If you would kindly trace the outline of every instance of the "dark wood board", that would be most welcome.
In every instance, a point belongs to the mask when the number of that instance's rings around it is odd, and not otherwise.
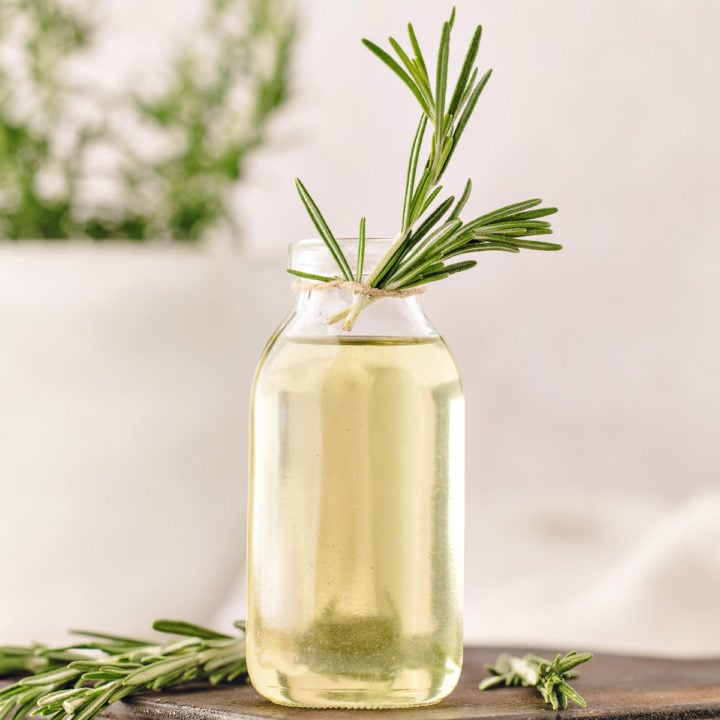
[[[262,698],[248,685],[170,691],[139,696],[114,706],[104,715],[115,720],[278,720],[292,719],[313,720],[359,720],[362,716],[374,719],[390,716],[399,720],[468,720],[487,719],[528,720],[553,718],[555,713],[547,708],[533,689],[513,688],[481,692],[477,688],[478,681],[486,675],[483,665],[494,660],[500,650],[492,648],[467,648],[462,676],[458,687],[446,700],[434,706],[400,710],[312,710],[277,706]],[[692,720],[696,718],[720,718],[720,659],[696,660],[671,660],[597,654],[588,664],[579,668],[580,676],[572,683],[587,700],[588,708],[570,707],[560,715],[575,720],[583,718],[604,719]]]

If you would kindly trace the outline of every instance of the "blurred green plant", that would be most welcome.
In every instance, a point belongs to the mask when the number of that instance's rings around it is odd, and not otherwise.
[[[78,79],[77,67],[93,48],[98,29],[96,4],[89,0],[77,0],[72,4],[58,0],[0,0],[0,239],[58,239],[71,238],[198,241],[212,229],[225,226],[236,237],[239,227],[231,208],[232,193],[243,174],[247,155],[265,142],[270,118],[288,99],[292,48],[296,34],[295,14],[289,0],[207,0],[204,15],[174,54],[166,73],[144,73],[138,87],[111,93]]]

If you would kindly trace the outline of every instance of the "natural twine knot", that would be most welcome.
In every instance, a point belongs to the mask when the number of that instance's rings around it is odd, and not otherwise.
[[[295,281],[291,287],[295,290],[299,290],[312,292],[317,291],[324,291],[334,289],[345,289],[364,296],[379,298],[385,297],[390,298],[403,298],[422,294],[426,291],[424,287],[418,287],[395,290],[374,287],[357,282],[348,280],[338,280],[340,279],[326,282],[320,282],[316,283]]]

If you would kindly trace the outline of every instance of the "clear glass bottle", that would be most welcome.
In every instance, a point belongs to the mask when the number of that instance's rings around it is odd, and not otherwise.
[[[456,686],[462,662],[462,597],[464,498],[464,401],[460,379],[450,351],[422,311],[418,297],[376,299],[361,313],[350,333],[326,320],[352,302],[352,293],[344,289],[317,291],[299,289],[294,309],[267,345],[256,373],[251,404],[247,651],[248,670],[255,689],[278,704],[311,707],[383,708],[417,706],[438,702]],[[333,276],[337,271],[322,241],[305,239],[290,246],[291,268]],[[388,241],[367,240],[365,266],[370,270],[388,246]],[[343,250],[354,268],[355,242],[342,242]]]

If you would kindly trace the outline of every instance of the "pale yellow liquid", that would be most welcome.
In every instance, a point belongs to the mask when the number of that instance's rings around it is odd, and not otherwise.
[[[333,339],[323,340],[281,340],[268,350],[257,375],[252,406],[251,473],[247,663],[252,683],[260,693],[277,703],[316,707],[404,707],[437,702],[456,686],[462,660],[462,607],[464,412],[462,391],[455,364],[441,339]]]

